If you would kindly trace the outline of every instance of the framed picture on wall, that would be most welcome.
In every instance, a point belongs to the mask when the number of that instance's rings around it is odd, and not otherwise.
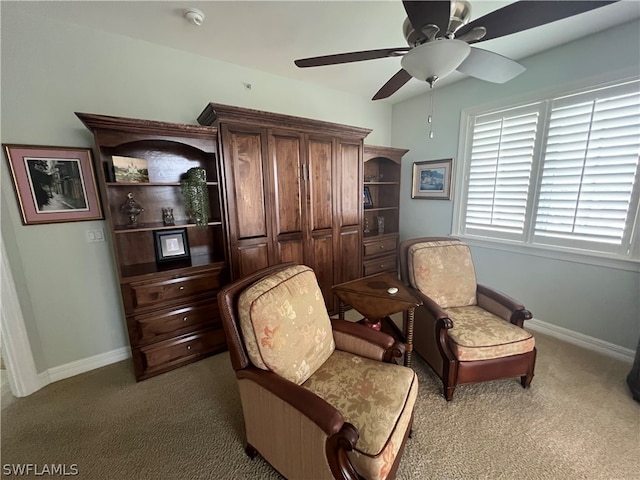
[[[437,199],[450,200],[452,197],[451,184],[452,186],[452,173],[453,159],[440,160],[417,162],[413,163],[412,199]]]
[[[83,148],[3,144],[11,175],[23,223],[27,225],[63,222],[97,220],[103,218],[95,180],[91,150]]]

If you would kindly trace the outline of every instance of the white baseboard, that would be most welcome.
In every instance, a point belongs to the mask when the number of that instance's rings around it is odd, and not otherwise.
[[[131,356],[129,347],[123,347],[115,350],[58,366],[48,369],[49,382],[55,382],[61,380],[105,366],[127,359]]]
[[[635,352],[634,350],[623,347],[558,326],[536,319],[526,320],[524,328],[551,336],[567,342],[632,364],[634,360]]]
[[[626,348],[536,319],[532,319],[525,322],[525,328],[551,336],[567,342],[632,364],[635,354],[634,350]],[[51,368],[47,371],[38,375],[40,382],[44,385],[61,380],[127,359],[131,356],[129,347],[123,347],[115,350]]]

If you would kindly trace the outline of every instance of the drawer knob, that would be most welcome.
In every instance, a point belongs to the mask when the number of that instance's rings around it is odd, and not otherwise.
[[[386,247],[384,245],[379,245],[381,246],[378,248],[383,249]]]
[[[191,345],[188,345],[187,348],[189,350],[192,348]]]
[[[184,286],[180,286],[179,289],[179,290],[183,291],[181,290],[184,290]]]
[[[186,322],[188,317],[186,316],[184,316],[183,318],[183,322],[184,320]]]
[[[380,268],[384,268],[384,264],[382,264],[381,263]]]

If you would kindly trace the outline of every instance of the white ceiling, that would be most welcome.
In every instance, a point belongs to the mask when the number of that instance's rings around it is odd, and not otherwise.
[[[384,83],[400,69],[400,59],[395,57],[341,65],[300,69],[293,64],[294,59],[353,51],[406,46],[401,27],[406,15],[401,0],[357,1],[235,1],[66,1],[22,2],[21,8],[32,14],[106,31],[245,66],[255,69],[371,98]],[[517,60],[578,38],[640,18],[640,0],[623,0],[613,4],[541,27],[476,45]],[[413,79],[385,102],[395,103],[428,90],[426,84]],[[472,20],[513,1],[472,0]],[[184,11],[191,6],[200,9],[206,17],[202,27],[193,26],[183,18]],[[465,77],[455,72],[438,83],[442,85]]]

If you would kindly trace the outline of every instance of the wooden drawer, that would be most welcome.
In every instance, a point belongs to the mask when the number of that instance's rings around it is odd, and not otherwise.
[[[133,353],[137,371],[136,376],[139,380],[193,361],[199,357],[204,357],[216,352],[226,350],[226,342],[223,328],[205,330],[145,346],[134,349]]]
[[[398,237],[390,237],[377,240],[365,241],[364,246],[364,258],[368,257],[380,255],[393,252],[394,254],[397,252],[398,242]]]
[[[184,276],[174,277],[166,277],[162,279],[149,282],[143,282],[133,283],[130,285],[133,307],[136,308],[148,306],[154,306],[162,303],[180,299],[210,291],[213,297],[216,290],[220,288],[221,284],[221,270],[207,272]]]
[[[393,272],[397,272],[397,255],[394,254],[378,258],[373,260],[369,260],[364,262],[364,276],[366,276],[387,271]]]
[[[217,300],[193,304],[182,308],[163,310],[152,314],[136,315],[130,321],[130,337],[133,346],[163,340],[181,333],[197,330],[198,328],[220,326],[221,322]]]

